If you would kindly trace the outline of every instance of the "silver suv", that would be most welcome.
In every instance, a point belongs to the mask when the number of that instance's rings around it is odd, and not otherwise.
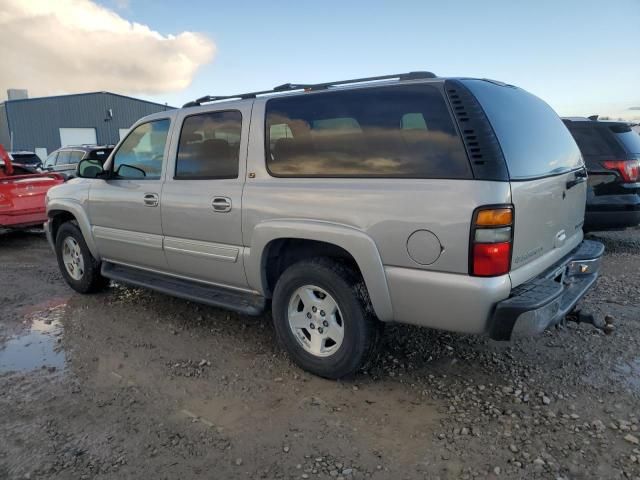
[[[204,97],[177,110],[150,115],[137,122],[104,164],[84,159],[78,166],[78,178],[49,190],[47,232],[66,282],[83,294],[103,288],[109,279],[248,314],[259,315],[270,305],[277,337],[296,363],[315,374],[334,379],[353,373],[373,356],[384,324],[393,321],[504,339],[536,333],[562,321],[596,280],[603,248],[598,242],[582,241],[587,176],[578,147],[558,116],[546,103],[519,88],[490,80],[440,78],[426,71],[311,85],[284,84],[272,90],[224,97]]]

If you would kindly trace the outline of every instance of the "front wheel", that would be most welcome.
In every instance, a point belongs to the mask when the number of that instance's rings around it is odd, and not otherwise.
[[[328,259],[320,258],[297,263],[287,269],[278,280],[273,297],[273,317],[277,337],[294,361],[302,368],[319,376],[335,379],[351,375],[366,364],[375,353],[381,330],[381,324],[373,315],[365,286],[360,276],[348,267]]]
[[[98,291],[106,287],[109,281],[100,274],[100,264],[91,254],[88,248],[81,232],[75,224],[68,222],[62,225],[59,229],[56,236],[56,253],[58,264],[64,279],[73,289],[81,293],[90,293]]]

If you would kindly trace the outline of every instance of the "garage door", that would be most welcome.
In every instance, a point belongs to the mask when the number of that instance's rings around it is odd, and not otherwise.
[[[96,128],[59,128],[60,136],[61,147],[72,145],[97,144],[96,132]]]

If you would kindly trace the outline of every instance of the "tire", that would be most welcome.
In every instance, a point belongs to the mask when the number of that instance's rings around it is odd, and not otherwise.
[[[82,234],[77,225],[70,222],[65,222],[59,229],[56,236],[55,248],[58,264],[63,277],[69,286],[79,293],[92,293],[100,291],[108,286],[109,280],[104,277],[100,273],[100,263],[93,257],[88,248]]]
[[[327,258],[318,258],[299,262],[289,267],[279,278],[274,291],[272,303],[273,320],[278,341],[289,354],[293,361],[304,370],[324,378],[337,379],[352,375],[365,366],[374,358],[381,335],[382,324],[374,315],[364,283],[359,274],[348,267]],[[337,309],[332,310],[334,302]],[[311,311],[315,305],[317,311]]]

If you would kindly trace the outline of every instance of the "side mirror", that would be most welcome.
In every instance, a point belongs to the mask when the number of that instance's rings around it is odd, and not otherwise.
[[[89,159],[84,159],[79,162],[76,169],[76,176],[80,178],[99,178],[104,172],[102,164],[99,160]]]
[[[146,177],[146,172],[140,168],[133,166],[125,164],[121,164],[115,172],[118,177],[129,179],[137,179]]]

